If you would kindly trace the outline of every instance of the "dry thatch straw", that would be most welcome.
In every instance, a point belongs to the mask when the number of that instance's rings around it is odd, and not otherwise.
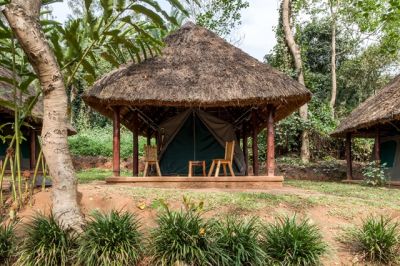
[[[348,117],[341,122],[339,127],[331,134],[336,137],[342,137],[346,135],[346,133],[351,133],[357,135],[363,135],[367,136],[372,134],[377,127],[381,128],[397,122],[400,118],[400,75],[398,75],[376,94],[370,97],[353,111]]]
[[[150,58],[139,64],[128,64],[104,76],[83,96],[86,103],[104,115],[111,117],[112,113],[108,109],[112,105],[129,106],[177,107],[210,108],[264,106],[271,103],[277,107],[276,115],[277,119],[282,119],[310,100],[311,94],[305,87],[288,76],[259,61],[225,41],[214,33],[204,28],[188,22],[181,28],[168,36],[165,40],[166,45],[162,50],[160,55]]]

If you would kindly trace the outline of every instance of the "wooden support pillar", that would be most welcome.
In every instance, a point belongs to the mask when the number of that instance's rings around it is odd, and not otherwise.
[[[147,146],[151,146],[151,136],[149,132],[147,135]]]
[[[380,131],[381,130],[377,129],[375,135],[375,160],[377,163],[379,167],[379,165],[381,160],[380,155]]]
[[[117,107],[113,107],[113,175],[116,176],[120,176],[120,107],[116,106]]]
[[[138,116],[137,112],[134,112],[133,117],[134,128],[133,129],[133,135],[133,176],[138,176],[139,174],[139,152],[138,141],[139,137],[138,122],[139,124]]]
[[[347,174],[347,180],[351,180],[353,179],[352,162],[352,140],[351,133],[347,133],[346,135],[345,150],[347,166],[347,171],[346,176]]]
[[[267,141],[266,162],[266,172],[267,176],[275,176],[275,128],[274,130],[275,109],[276,108],[271,105],[269,107],[268,105],[267,136]]]
[[[36,158],[37,154],[36,147],[36,141],[37,137],[36,133],[34,129],[31,129],[30,132],[30,170],[34,170],[36,166]]]
[[[252,124],[253,128],[252,135],[252,145],[253,165],[253,172],[254,176],[258,176],[259,172],[258,153],[258,141],[257,136],[258,138],[257,129],[257,110],[253,110],[252,113]]]
[[[245,162],[245,175],[248,176],[249,157],[248,154],[248,139],[247,132],[243,132],[243,150]]]

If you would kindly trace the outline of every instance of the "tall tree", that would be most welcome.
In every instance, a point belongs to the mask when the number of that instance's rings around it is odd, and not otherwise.
[[[331,98],[329,103],[332,113],[332,117],[334,117],[334,109],[336,101],[337,89],[337,85],[336,64],[336,36],[337,24],[336,20],[337,18],[336,16],[337,12],[336,10],[338,3],[339,0],[329,0],[330,13],[331,17],[331,85]]]
[[[303,66],[300,49],[298,45],[296,44],[291,27],[291,0],[283,0],[282,5],[282,22],[284,33],[285,39],[293,58],[295,66],[298,81],[305,86],[304,77],[304,71]],[[304,129],[301,136],[301,152],[300,156],[303,163],[308,163],[310,159],[309,142],[308,130]],[[303,121],[308,121],[308,105],[306,104],[299,109],[300,116]]]

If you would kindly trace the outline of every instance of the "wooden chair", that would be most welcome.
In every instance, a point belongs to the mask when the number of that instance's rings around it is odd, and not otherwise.
[[[232,165],[234,153],[235,141],[229,141],[231,142],[226,142],[225,147],[225,155],[224,159],[214,159],[212,162],[208,175],[209,177],[212,176],[215,166],[216,165],[215,177],[218,177],[219,175],[221,165],[223,166],[224,174],[226,177],[227,175],[226,165],[227,167],[228,165],[231,176],[235,176]]]
[[[147,175],[149,165],[155,165],[156,167],[156,171],[158,176],[161,176],[161,173],[158,160],[157,153],[157,147],[155,146],[149,146],[145,145],[144,147],[145,155],[145,162],[144,175],[142,176],[146,177]]]

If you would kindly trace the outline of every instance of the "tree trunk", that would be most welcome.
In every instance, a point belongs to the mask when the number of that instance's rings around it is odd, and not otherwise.
[[[332,85],[331,92],[330,106],[332,114],[333,119],[334,117],[334,112],[335,114],[334,108],[336,100],[337,91],[337,87],[336,66],[336,12],[334,9],[334,5],[333,0],[331,0],[330,3],[330,8],[332,23],[331,28],[332,26],[331,39],[331,81]]]
[[[283,0],[282,7],[282,21],[284,32],[285,39],[294,60],[297,76],[299,83],[305,85],[304,78],[304,73],[301,56],[300,49],[297,45],[294,38],[291,28],[290,23],[290,16],[291,16],[290,12],[291,0]],[[301,137],[302,142],[301,145],[301,159],[303,163],[308,163],[310,158],[309,145],[309,138],[307,130],[303,130]],[[308,105],[304,104],[299,110],[300,118],[304,121],[308,121]]]
[[[52,206],[52,212],[64,228],[70,228],[80,231],[83,223],[83,218],[78,205],[77,194],[77,184],[74,170],[68,147],[67,138],[67,97],[62,74],[54,55],[41,29],[39,22],[39,17],[41,4],[41,0],[12,0],[10,4],[6,5],[2,10],[8,22],[35,71],[38,76],[43,92],[44,97],[43,101],[44,107],[42,135],[42,144],[43,150],[53,183]]]

